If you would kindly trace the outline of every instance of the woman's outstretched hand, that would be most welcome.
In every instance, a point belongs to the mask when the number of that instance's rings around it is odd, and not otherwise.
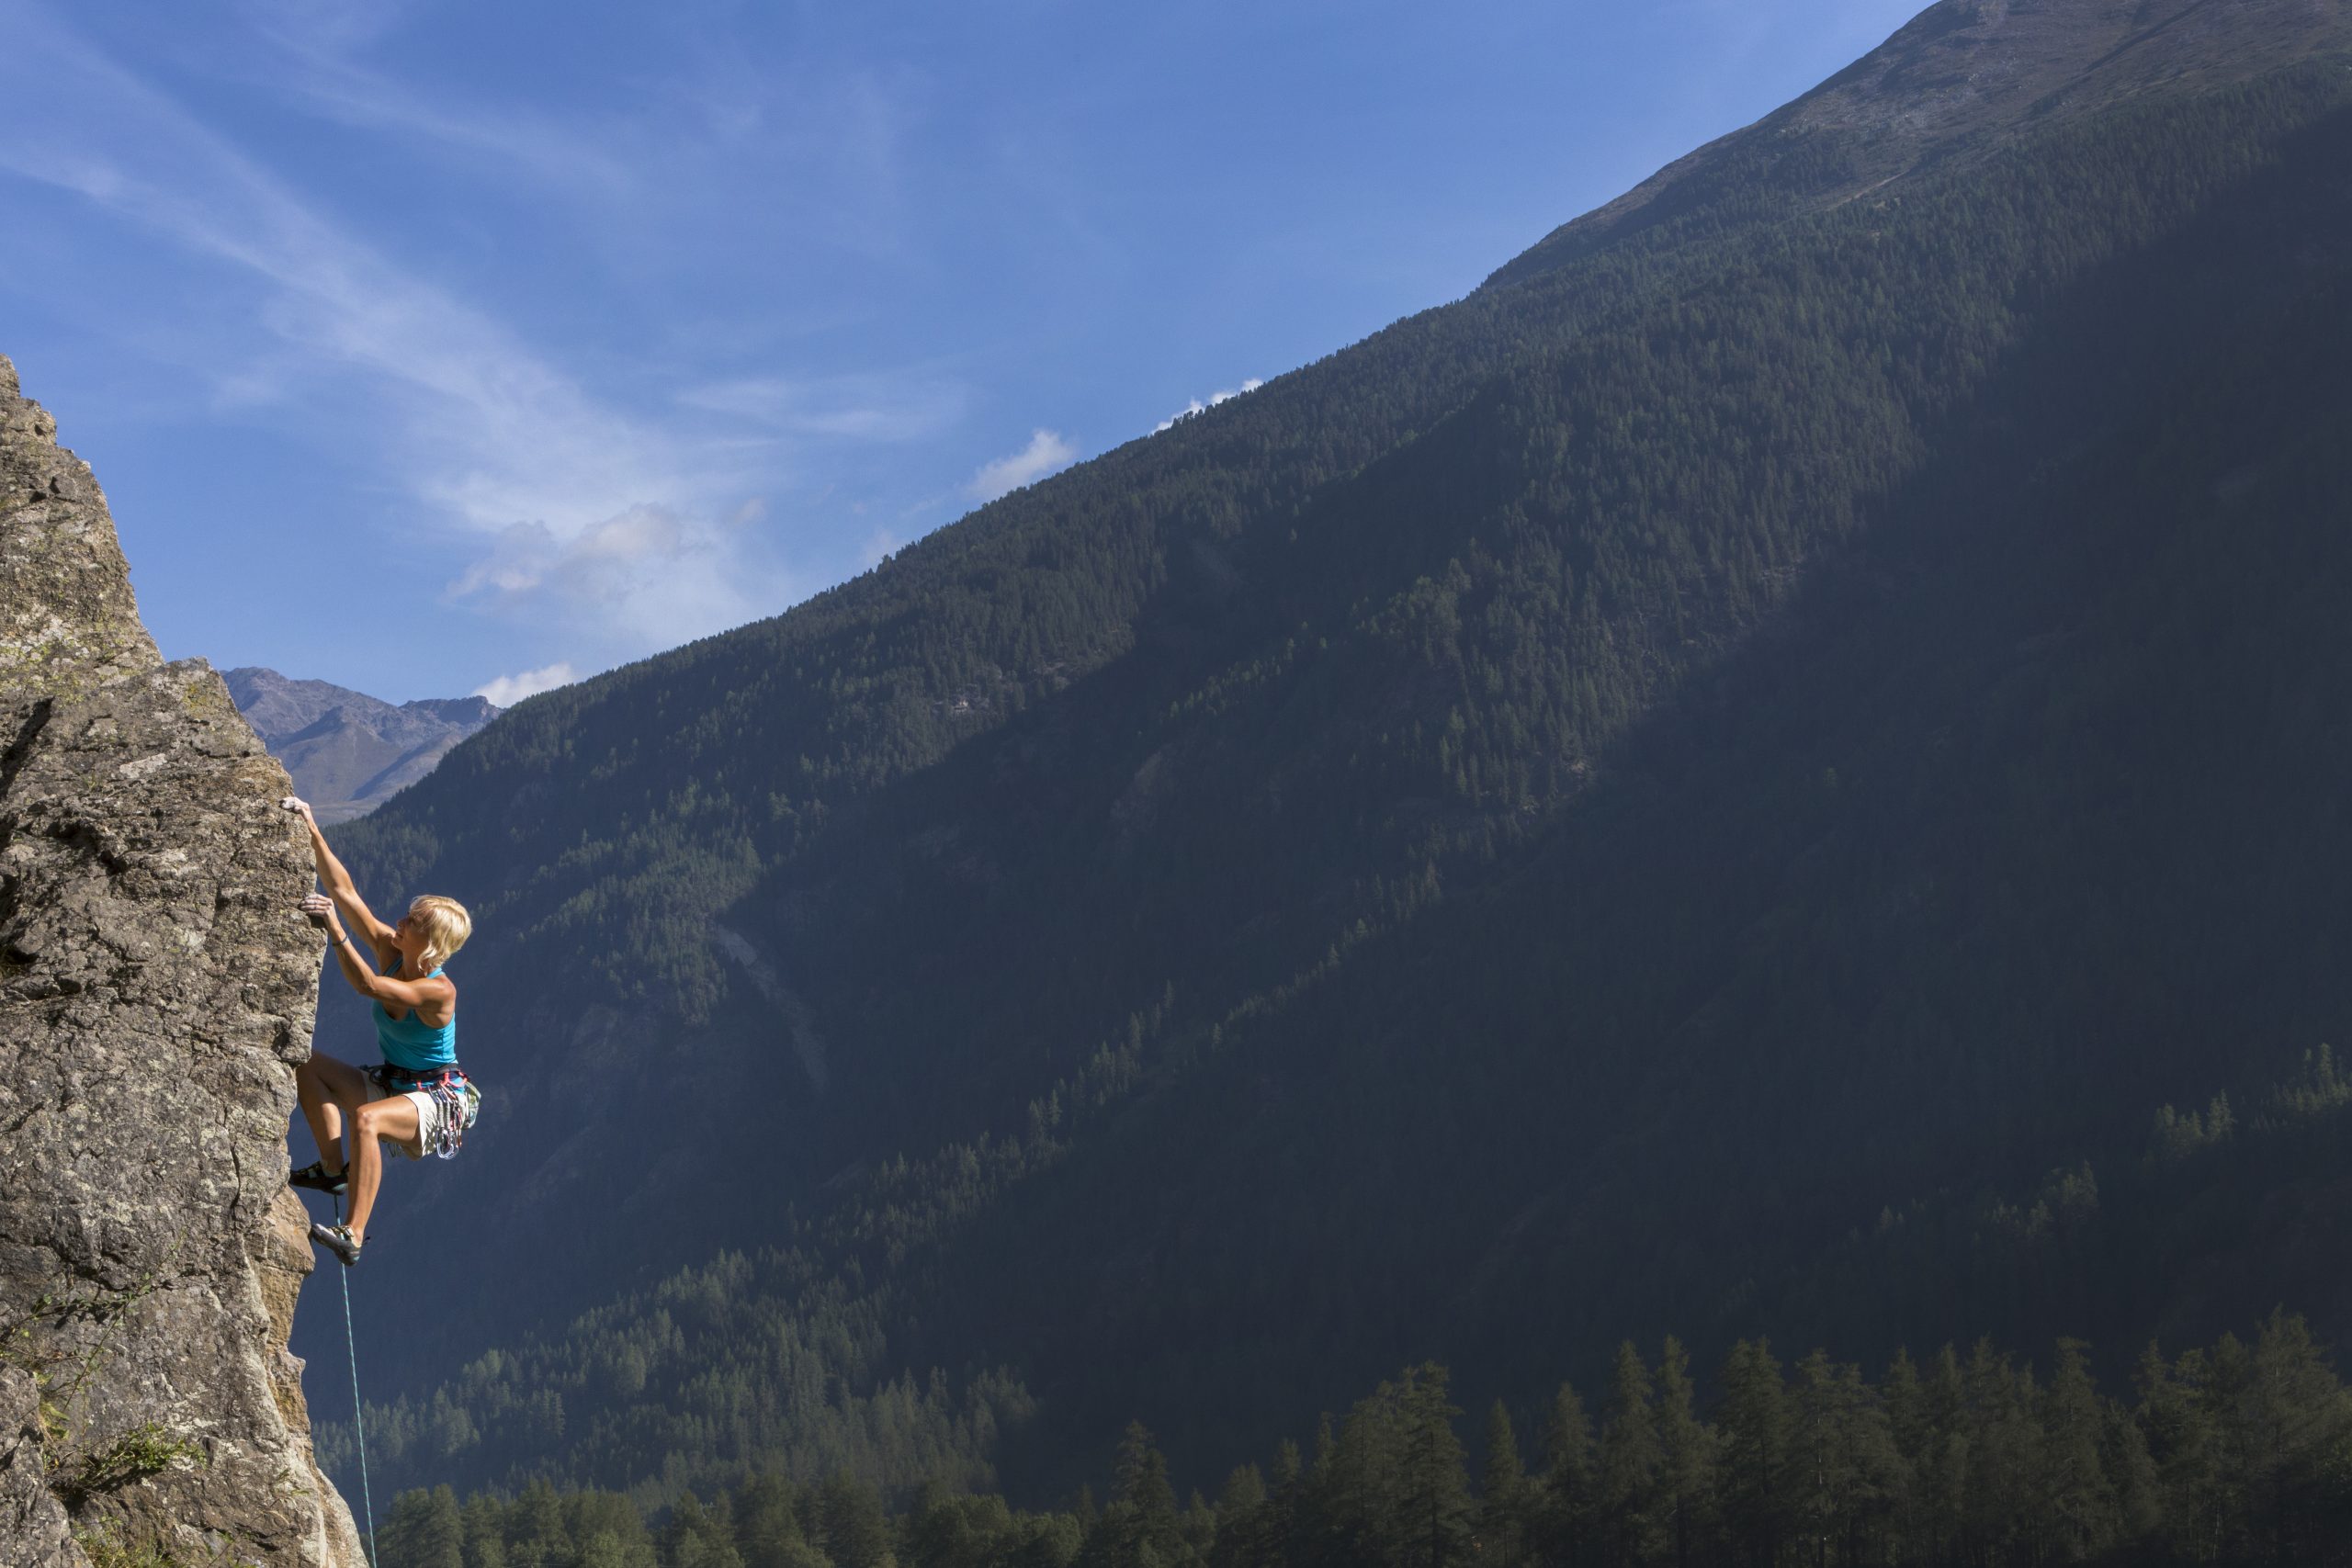
[[[299,908],[314,925],[323,930],[331,930],[335,908],[332,899],[322,894],[314,892],[302,897]]]
[[[307,826],[315,829],[316,824],[311,807],[300,797],[289,795],[280,801],[281,807],[298,815]]]

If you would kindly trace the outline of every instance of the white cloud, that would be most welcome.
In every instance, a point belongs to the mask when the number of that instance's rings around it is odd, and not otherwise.
[[[580,678],[571,663],[560,661],[540,668],[496,677],[478,688],[472,694],[483,697],[498,707],[507,707],[527,697],[571,683]]]
[[[1171,429],[1178,423],[1238,396],[1257,390],[1264,384],[1261,378],[1252,377],[1244,380],[1238,387],[1213,391],[1205,403],[1197,399],[1189,399],[1187,408],[1155,425],[1154,434]]]
[[[756,557],[742,536],[757,509],[748,506],[727,518],[710,519],[652,504],[636,505],[567,536],[537,522],[513,524],[445,590],[446,602],[471,602],[527,617],[552,614],[561,625],[595,627],[603,646],[640,651],[744,623],[781,608],[770,596],[781,574],[756,569]]]
[[[1076,449],[1067,438],[1054,431],[1039,427],[1023,450],[983,465],[966,487],[969,495],[984,503],[1034,482],[1071,463],[1077,457]]]
[[[218,268],[209,308],[224,313],[246,304],[281,348],[224,374],[215,397],[231,402],[363,393],[373,422],[368,440],[389,477],[423,504],[415,523],[491,538],[490,551],[460,575],[454,596],[505,606],[543,589],[543,612],[587,611],[580,630],[616,657],[647,652],[780,608],[801,587],[772,562],[760,530],[720,524],[759,483],[763,446],[595,397],[505,327],[348,235],[181,107],[31,6],[0,0],[0,88],[21,131],[0,140],[0,170],[73,193]]]

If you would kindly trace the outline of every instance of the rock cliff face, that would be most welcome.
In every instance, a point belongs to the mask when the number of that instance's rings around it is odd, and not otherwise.
[[[275,806],[288,782],[234,708],[221,679],[199,660],[165,664],[141,626],[103,494],[0,357],[0,1563],[25,1568],[139,1562],[359,1568],[364,1562],[349,1511],[313,1463],[298,1362],[285,1350],[298,1291],[311,1264],[300,1204],[285,1185],[285,1130],[294,1100],[292,1067],[311,1048],[320,940],[292,910],[311,873],[293,822]]]

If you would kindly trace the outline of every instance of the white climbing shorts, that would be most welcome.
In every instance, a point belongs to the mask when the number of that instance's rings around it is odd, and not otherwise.
[[[435,1089],[404,1090],[382,1069],[369,1069],[370,1081],[388,1097],[406,1098],[416,1110],[419,1132],[414,1145],[379,1137],[382,1145],[398,1150],[405,1158],[419,1159],[429,1154],[452,1158],[480,1114],[481,1093],[461,1073]]]

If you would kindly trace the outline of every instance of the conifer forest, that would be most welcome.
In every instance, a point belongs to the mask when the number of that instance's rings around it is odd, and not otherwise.
[[[2352,1337],[2352,21],[2335,0],[2161,6],[1942,1],[1849,73],[1537,244],[1465,297],[985,507],[788,613],[518,704],[338,841],[362,886],[451,892],[500,942],[467,958],[469,1029],[498,1041],[498,1134],[386,1207],[380,1235],[501,1281],[459,1332],[426,1269],[378,1269],[368,1311],[411,1327],[364,1407],[384,1568],[975,1568],[984,1565],[1992,1565],[2352,1562],[2352,1411],[2335,1348]],[[2018,93],[1980,110],[1928,67],[1964,48]],[[347,1495],[359,1434],[322,1400],[319,1452]],[[312,1366],[341,1364],[340,1319],[297,1323]]]

